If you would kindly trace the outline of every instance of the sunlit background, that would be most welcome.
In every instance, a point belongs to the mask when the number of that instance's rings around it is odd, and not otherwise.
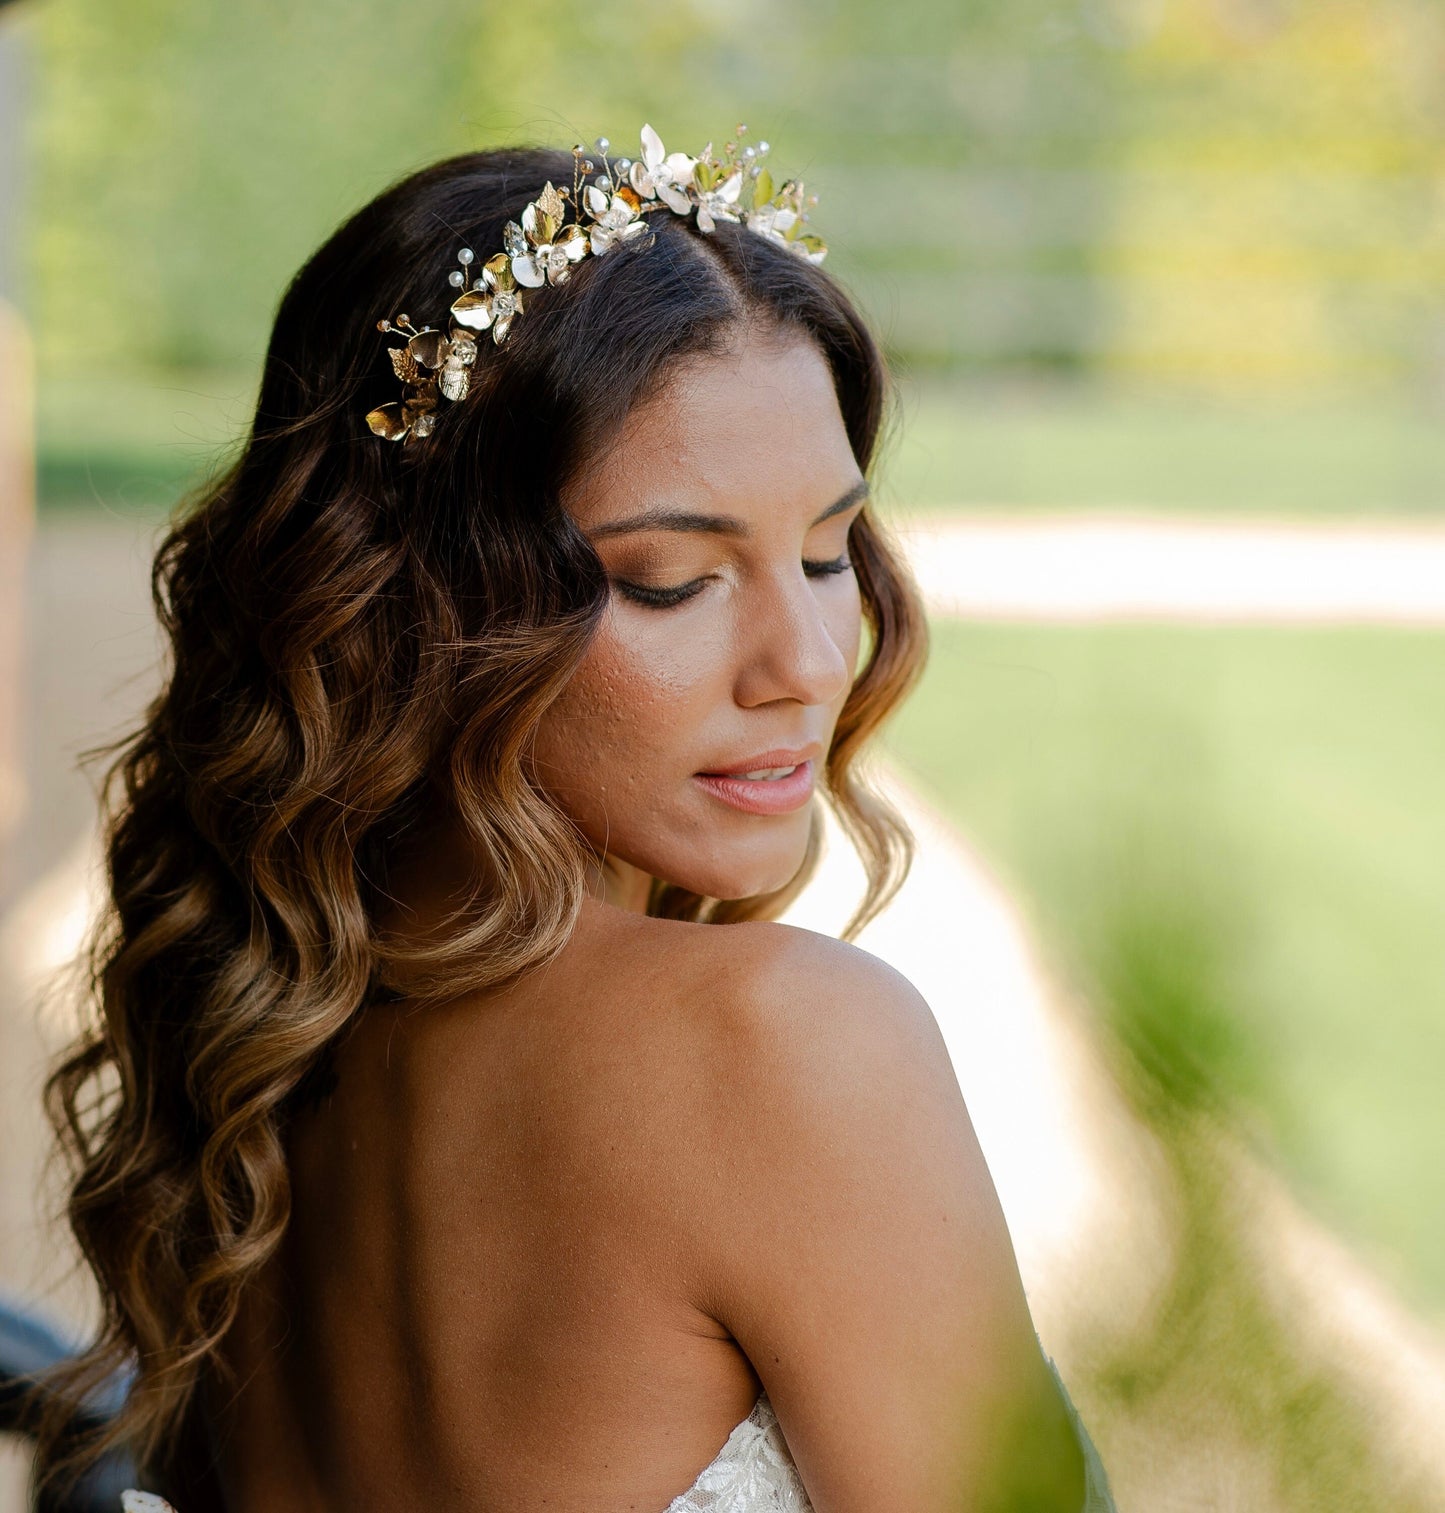
[[[813,3],[380,0],[23,0],[0,7],[0,396],[0,645],[3,757],[0,1284],[65,1317],[78,1306],[36,1221],[36,1068],[62,1026],[34,1017],[34,971],[66,949],[95,809],[75,757],[139,710],[156,653],[144,578],[157,523],[245,427],[274,306],[291,274],[337,222],[399,174],[449,152],[520,139],[564,147],[605,134],[625,153],[647,119],[672,151],[724,140],[740,121],[815,193],[829,261],[886,339],[904,402],[880,476],[879,509],[913,550],[934,611],[931,670],[886,740],[889,771],[944,824],[937,844],[996,890],[998,925],[956,938],[959,1007],[936,1003],[1013,1226],[1036,1320],[1104,1454],[1121,1509],[1445,1509],[1445,796],[1445,9],[1435,0],[817,0]],[[969,968],[1014,929],[1046,1038],[1095,1071],[1078,1118],[1100,1152],[1092,1238],[1033,1243],[1077,1198],[1065,1165],[1020,1162],[1031,1061],[963,1065],[965,1038],[1015,1010]]]

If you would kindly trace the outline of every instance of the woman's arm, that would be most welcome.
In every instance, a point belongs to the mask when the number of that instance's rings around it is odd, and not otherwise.
[[[1078,1513],[1085,1505],[1085,1467],[1071,1411],[1037,1342],[1001,1207],[936,1023],[925,1001],[904,977],[875,956],[830,938],[778,925],[747,926],[756,955],[748,970],[732,970],[716,1053],[721,1064],[707,1112],[719,1201],[705,1219],[700,1261],[711,1312],[739,1343],[762,1379],[817,1513],[961,1513],[1014,1513],[1018,1509]]]

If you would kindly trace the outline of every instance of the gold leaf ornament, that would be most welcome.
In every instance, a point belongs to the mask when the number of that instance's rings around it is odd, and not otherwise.
[[[403,405],[397,401],[383,405],[372,410],[366,415],[367,424],[374,433],[388,440],[401,441],[406,434],[410,424],[403,414]]]
[[[415,361],[426,369],[435,369],[440,367],[445,355],[446,337],[442,332],[428,328],[413,336],[408,343],[406,350]]]
[[[495,346],[503,345],[529,291],[567,282],[577,262],[635,239],[647,240],[648,216],[666,209],[694,220],[700,233],[713,234],[720,222],[744,223],[747,229],[810,261],[821,263],[828,249],[807,223],[816,195],[804,198],[801,180],[785,180],[780,189],[764,160],[770,151],[767,141],[742,145],[748,129],[740,124],[718,157],[710,141],[697,156],[667,151],[656,131],[646,122],[641,129],[639,158],[609,161],[607,139],[596,139],[600,168],[581,144],[573,149],[574,181],[569,190],[548,181],[517,218],[504,223],[501,249],[476,267],[473,249],[462,247],[448,279],[454,290],[448,331],[412,327],[407,316],[377,322],[379,329],[406,337],[405,346],[390,348],[391,367],[404,388],[401,401],[368,411],[367,426],[380,437],[411,442],[428,435],[435,426],[441,401],[460,402],[471,393],[478,354],[478,333],[489,329]]]
[[[416,360],[407,347],[388,348],[391,361],[397,378],[404,383],[410,384],[418,381],[422,376],[422,371]]]
[[[540,216],[544,218],[546,227],[546,240],[553,241],[565,218],[565,202],[559,190],[549,181],[535,203]]]

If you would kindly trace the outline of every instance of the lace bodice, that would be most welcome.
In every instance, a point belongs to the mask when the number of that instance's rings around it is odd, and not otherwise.
[[[732,1430],[717,1457],[700,1473],[691,1488],[672,1501],[662,1513],[812,1513],[812,1508],[766,1392],[760,1394],[748,1416]]]

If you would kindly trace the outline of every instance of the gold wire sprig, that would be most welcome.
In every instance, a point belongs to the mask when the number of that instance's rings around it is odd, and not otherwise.
[[[789,179],[778,186],[766,161],[771,151],[768,141],[747,142],[748,126],[740,122],[718,158],[710,141],[699,154],[669,153],[649,123],[640,128],[640,157],[609,160],[610,141],[596,138],[596,160],[583,144],[574,144],[572,187],[547,184],[516,219],[504,224],[502,250],[487,258],[476,272],[476,251],[463,245],[447,280],[454,292],[447,331],[413,326],[406,314],[376,322],[381,333],[403,335],[406,345],[389,349],[396,374],[403,384],[402,400],[367,412],[370,430],[386,439],[413,442],[432,433],[441,400],[460,401],[470,392],[479,332],[490,330],[494,345],[503,346],[531,291],[567,281],[578,262],[649,234],[647,217],[664,210],[694,218],[700,231],[711,235],[720,221],[737,223],[812,262],[822,262],[828,249],[810,227],[809,211],[818,196],[805,194],[802,181]]]

